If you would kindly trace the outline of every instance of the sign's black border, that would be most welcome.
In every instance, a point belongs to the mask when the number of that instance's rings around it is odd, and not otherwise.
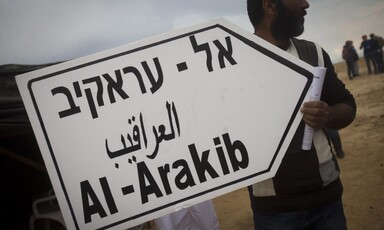
[[[248,39],[243,37],[242,36],[220,24],[216,24],[193,31],[160,41],[130,50],[126,51],[106,57],[86,63],[52,73],[33,79],[28,82],[28,89],[45,138],[61,185],[73,219],[76,229],[80,229],[71,203],[59,168],[41,115],[32,89],[32,84],[61,74],[79,69],[99,63],[143,50],[193,35],[217,28],[221,29],[230,34],[254,49],[297,72],[307,78],[307,82],[303,90],[299,100],[289,121],[285,130],[270,164],[267,169],[222,185],[203,191],[199,193],[164,205],[130,217],[115,222],[99,228],[100,230],[105,229],[122,224],[123,223],[149,214],[174,205],[223,188],[260,175],[270,171],[274,162],[298,112],[307,92],[309,89],[313,78],[313,74],[305,69],[289,61]]]

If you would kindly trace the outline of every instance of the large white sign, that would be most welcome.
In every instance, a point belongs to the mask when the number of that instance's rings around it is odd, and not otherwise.
[[[64,216],[68,229],[124,229],[268,178],[274,175],[302,117],[299,110],[303,102],[308,99],[308,91],[311,85],[313,68],[248,32],[222,19],[216,19],[198,25],[154,37],[113,49],[15,77],[17,82]]]

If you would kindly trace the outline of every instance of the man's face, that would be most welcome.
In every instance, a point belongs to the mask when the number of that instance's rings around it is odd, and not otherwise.
[[[306,10],[304,10],[310,6],[304,7],[300,5],[301,0],[277,0],[276,3],[277,15],[272,25],[271,31],[273,36],[278,39],[282,40],[286,40],[300,35],[304,32],[304,17],[306,14]]]

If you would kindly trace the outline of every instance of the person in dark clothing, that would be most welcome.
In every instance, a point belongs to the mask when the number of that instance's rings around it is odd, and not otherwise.
[[[336,158],[332,153],[325,128],[338,129],[346,127],[353,121],[356,113],[356,104],[353,96],[345,87],[342,81],[338,78],[328,54],[321,47],[310,52],[311,55],[319,57],[327,69],[320,101],[309,101],[304,103],[301,109],[303,118],[282,160],[276,175],[272,178],[254,184],[248,188],[253,212],[254,225],[256,230],[281,229],[326,229],[343,230],[347,229],[342,203],[343,188],[339,175],[339,169]],[[311,45],[320,47],[314,43],[303,40],[296,39],[304,30],[304,17],[309,6],[307,0],[247,0],[247,7],[249,18],[254,28],[254,34],[291,54],[309,63],[302,49]],[[315,129],[312,147],[308,150],[301,150],[305,124]]]
[[[348,76],[351,80],[358,75],[355,70],[355,63],[358,59],[358,56],[356,51],[353,45],[353,42],[349,40],[347,41],[346,41],[342,51],[342,58],[346,61],[347,67]]]
[[[368,74],[372,74],[372,70],[371,65],[372,64],[374,71],[375,74],[377,74],[377,64],[376,62],[374,45],[372,40],[368,39],[367,35],[363,35],[362,38],[363,41],[361,42],[360,49],[363,49],[364,57],[367,66],[368,72]]]
[[[376,34],[371,33],[370,36],[372,43],[373,48],[377,65],[377,69],[378,73],[382,73],[384,72],[383,55],[382,48],[383,44],[382,39],[384,39],[380,37],[375,35]]]

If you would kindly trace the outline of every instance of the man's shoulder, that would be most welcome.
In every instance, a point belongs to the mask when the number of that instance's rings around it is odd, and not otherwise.
[[[292,38],[292,42],[296,45],[294,46],[301,46],[298,48],[307,48],[309,47],[311,49],[316,46],[321,48],[322,50],[322,47],[317,43],[316,42],[304,39]]]
[[[318,64],[318,50],[316,46],[317,46],[314,42],[310,41],[304,39],[292,38],[292,41],[296,48],[300,59],[304,61],[313,66],[317,66]]]

